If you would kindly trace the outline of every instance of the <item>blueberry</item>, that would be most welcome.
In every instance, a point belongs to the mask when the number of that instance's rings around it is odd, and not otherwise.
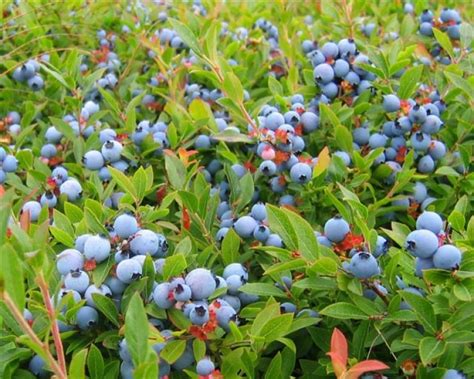
[[[389,244],[387,240],[383,237],[382,236],[378,236],[377,238],[375,250],[373,253],[373,255],[377,258],[383,255],[387,252],[389,248]]]
[[[400,101],[398,97],[394,95],[385,95],[383,99],[383,107],[386,112],[395,112],[399,110],[400,108]]]
[[[216,316],[218,323],[218,325],[224,329],[224,330],[229,331],[229,325],[231,321],[233,322],[237,322],[237,314],[235,310],[230,306],[226,305],[222,306],[222,304],[216,311]]]
[[[43,206],[47,206],[49,208],[53,208],[55,207],[57,203],[57,199],[53,192],[49,191],[47,191],[41,196],[40,200],[40,204]]]
[[[137,261],[132,259],[126,259],[117,264],[116,273],[118,279],[124,283],[128,284],[141,277],[142,273],[142,268],[141,264]]]
[[[268,115],[265,120],[265,127],[271,130],[275,130],[280,126],[284,124],[285,122],[284,116],[281,113],[277,112],[273,112]]]
[[[223,274],[223,278],[226,279],[233,275],[242,276],[243,276],[245,281],[249,280],[248,279],[248,272],[247,270],[242,264],[238,263],[231,263],[225,267]]]
[[[237,176],[239,178],[241,178],[246,174],[247,170],[243,165],[237,164],[235,164],[231,166],[231,168]]]
[[[443,122],[441,120],[437,115],[429,115],[423,123],[421,127],[421,131],[424,133],[430,134],[434,134],[438,132],[441,128],[443,126]]]
[[[388,137],[380,133],[375,133],[371,135],[368,142],[371,149],[373,149],[373,150],[380,147],[385,147],[388,141]]]
[[[103,284],[102,285],[98,287],[94,285],[90,285],[87,289],[84,294],[84,298],[86,299],[86,304],[91,307],[95,307],[94,299],[93,299],[92,295],[96,293],[104,296],[111,297],[112,295],[112,291],[107,285]]]
[[[429,258],[435,253],[438,248],[438,239],[436,235],[431,231],[424,229],[411,232],[406,238],[405,245],[406,250],[408,251],[413,255],[420,258]]]
[[[333,156],[335,156],[341,159],[343,163],[346,167],[350,166],[351,162],[351,159],[348,153],[343,151],[338,151],[334,152]]]
[[[255,219],[250,216],[241,216],[234,224],[234,228],[236,232],[240,237],[245,238],[249,238],[252,236],[255,229],[257,225],[257,221]]]
[[[60,186],[60,193],[66,195],[68,200],[70,201],[74,201],[78,200],[81,196],[82,192],[82,188],[79,182],[75,179],[71,178],[63,182]]]
[[[42,89],[44,86],[44,82],[43,78],[39,75],[34,75],[33,77],[27,80],[27,83],[31,90],[32,89],[34,91],[38,91]]]
[[[353,129],[352,133],[354,141],[355,142],[360,146],[365,145],[369,142],[370,134],[370,130],[366,127],[359,127],[354,129]]]
[[[68,178],[68,172],[64,167],[58,166],[52,171],[51,176],[59,185],[63,184]]]
[[[430,258],[421,258],[417,257],[415,260],[415,275],[419,277],[423,277],[423,270],[434,268],[434,265],[433,260],[430,256]]]
[[[84,254],[86,258],[90,260],[94,259],[96,262],[100,263],[108,258],[111,250],[111,246],[110,242],[107,238],[96,235],[97,236],[92,236],[87,239],[84,245]]]
[[[37,355],[34,355],[28,364],[28,369],[36,376],[42,378],[46,378],[50,376],[49,372],[46,368],[46,363],[41,356]]]
[[[323,84],[326,84],[330,82],[334,79],[335,74],[333,69],[330,65],[326,63],[322,63],[315,67],[314,72],[313,70],[313,75],[316,81]]]
[[[209,149],[211,146],[211,141],[208,135],[199,135],[196,139],[194,143],[194,145],[195,149],[200,150]]]
[[[429,230],[437,235],[443,230],[443,221],[441,217],[437,213],[429,211],[425,211],[417,218],[416,225],[417,229],[425,229]]]
[[[214,278],[210,271],[202,268],[198,268],[193,270],[186,275],[185,280],[186,284],[191,288],[192,292],[192,296],[193,300],[200,300],[204,299],[208,297],[215,291],[216,287],[216,283]]]
[[[240,287],[245,284],[246,280],[245,280],[244,276],[234,275],[232,275],[228,277],[227,276],[226,280],[228,292],[231,295],[237,295],[239,292]]]
[[[227,227],[221,227],[216,234],[215,238],[217,242],[221,243],[223,240],[225,236],[229,230],[229,228]]]
[[[430,22],[432,21],[434,16],[433,15],[432,11],[428,9],[425,9],[420,16],[420,21],[423,22]]]
[[[297,183],[304,184],[310,181],[310,180],[312,176],[312,172],[311,168],[308,164],[304,163],[298,163],[294,165],[293,166],[290,171],[290,176],[292,180],[293,181]]]
[[[29,214],[30,220],[34,222],[38,220],[42,208],[40,203],[36,201],[27,201],[23,206],[21,212],[23,213],[28,212]]]
[[[447,29],[447,32],[449,37],[454,40],[459,40],[461,37],[461,32],[460,25],[449,25]]]
[[[113,276],[109,276],[105,281],[104,283],[109,287],[111,291],[114,296],[119,295],[120,295],[125,291],[126,287],[125,283],[124,283],[117,278]]]
[[[251,209],[251,215],[254,219],[258,221],[262,221],[266,219],[267,215],[265,204],[259,202],[259,203],[254,204]]]
[[[426,186],[422,183],[420,182],[416,182],[414,186],[414,191],[413,195],[415,200],[417,203],[421,203],[426,199],[428,195]]]
[[[260,225],[255,228],[253,235],[255,239],[261,242],[265,242],[268,238],[270,234],[270,230],[267,226],[263,225]]]
[[[174,292],[174,299],[178,301],[185,302],[191,299],[192,293],[191,288],[185,284],[178,284],[175,288],[173,294]]]
[[[298,312],[296,316],[297,318],[302,317],[308,317],[315,318],[319,317],[319,313],[311,309],[302,309],[302,310]]]
[[[56,265],[58,272],[62,275],[66,275],[72,271],[82,270],[84,263],[84,258],[80,251],[73,249],[66,249],[56,256]]]
[[[137,220],[134,216],[127,214],[122,214],[116,218],[113,226],[115,231],[119,237],[123,238],[127,238],[136,233],[139,229]]]
[[[80,271],[74,271],[69,273],[65,276],[64,283],[66,289],[74,290],[82,294],[88,288],[90,281],[89,277],[87,273],[79,270]]]
[[[276,234],[270,234],[265,243],[266,246],[272,246],[276,247],[283,248],[284,245],[282,240],[280,236]]]
[[[419,172],[425,174],[431,173],[433,172],[435,167],[435,163],[433,159],[430,155],[424,155],[419,161],[417,167]]]
[[[450,244],[439,247],[433,256],[433,262],[435,267],[439,269],[444,269],[449,270],[454,269],[458,269],[461,262],[462,256],[461,251],[456,247]]]
[[[422,152],[426,152],[430,146],[431,140],[430,136],[421,132],[417,132],[412,135],[411,140],[412,147],[416,150]]]
[[[121,159],[121,155],[123,148],[122,144],[120,142],[113,140],[107,140],[102,146],[101,151],[103,158],[107,161],[112,163],[115,162],[119,161]]]
[[[289,302],[285,302],[280,305],[280,309],[281,313],[296,313],[297,309],[295,304]]]
[[[209,321],[209,312],[207,308],[203,305],[195,305],[191,310],[189,316],[190,321],[195,325],[202,325]]]
[[[349,271],[357,278],[362,279],[367,279],[376,275],[380,274],[380,269],[377,261],[375,257],[371,254],[367,252],[357,252],[351,259],[350,263],[348,267]]]
[[[15,157],[15,156],[9,154],[5,156],[2,163],[2,167],[3,171],[7,172],[7,173],[16,171],[18,167],[18,161]]]
[[[324,226],[324,233],[327,238],[332,242],[337,243],[343,241],[346,236],[350,231],[350,227],[348,223],[340,216],[336,216],[327,221]]]
[[[166,282],[160,284],[158,284],[153,291],[153,299],[158,307],[162,309],[167,309],[171,308],[174,304],[174,302],[170,296],[170,293],[172,293],[172,290],[170,284]]]
[[[443,158],[446,154],[447,149],[444,143],[440,141],[432,140],[430,144],[428,149],[428,153],[434,160],[438,160]]]
[[[134,254],[145,255],[156,255],[159,249],[159,239],[157,234],[147,229],[142,229],[144,230],[140,230],[130,237],[130,249]]]
[[[275,174],[277,170],[277,166],[276,165],[273,161],[269,160],[265,160],[260,164],[259,169],[259,171],[263,174],[267,176],[271,176]]]
[[[304,112],[301,116],[301,123],[303,126],[304,131],[307,133],[311,132],[315,130],[319,127],[319,116],[312,112]]]
[[[86,305],[80,308],[76,315],[76,320],[78,327],[82,330],[87,330],[97,324],[99,317],[98,312],[92,307]]]
[[[338,56],[339,54],[339,49],[337,44],[333,42],[328,42],[324,44],[321,49],[322,52],[326,58],[334,58]]]
[[[339,52],[340,56],[347,58],[347,57],[355,55],[357,51],[357,48],[353,39],[343,39],[338,42],[338,44]]]
[[[208,358],[204,358],[197,362],[196,371],[198,375],[202,376],[206,376],[211,375],[211,373],[215,370],[215,366],[213,362],[209,359]]]
[[[433,27],[431,23],[432,22],[422,22],[419,29],[421,35],[432,37],[433,35]]]
[[[467,376],[463,373],[460,371],[454,369],[450,369],[448,370],[447,370],[442,378],[443,379],[467,379]]]

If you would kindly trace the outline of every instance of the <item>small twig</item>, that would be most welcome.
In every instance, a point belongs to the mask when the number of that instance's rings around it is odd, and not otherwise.
[[[349,34],[351,39],[353,39],[355,34],[354,28],[354,24],[352,18],[352,4],[350,3],[348,4],[347,0],[341,0],[342,7],[345,15],[345,17],[349,27]]]
[[[46,307],[49,319],[51,323],[52,333],[58,359],[59,365],[63,373],[66,373],[66,363],[65,359],[63,346],[58,325],[56,319],[55,310],[52,304],[47,284],[42,274],[40,274],[37,279],[37,282],[41,292],[43,299],[44,303]]]
[[[24,319],[23,315],[11,298],[8,293],[3,293],[1,298],[18,323],[20,327],[27,336],[37,345],[41,347],[45,354],[47,362],[51,369],[56,375],[60,379],[68,379],[65,373],[58,364],[55,359],[50,352],[48,344],[42,342],[25,319]]]
[[[392,356],[395,360],[396,361],[398,360],[397,356],[394,354],[389,345],[388,342],[385,338],[381,332],[375,324],[374,322],[374,327],[377,332],[382,339],[389,350]]]

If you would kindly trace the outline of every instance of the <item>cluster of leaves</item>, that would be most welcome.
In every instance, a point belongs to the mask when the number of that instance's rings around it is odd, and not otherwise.
[[[473,328],[474,261],[473,174],[460,174],[445,163],[431,176],[416,174],[413,155],[408,155],[393,185],[387,188],[383,180],[389,173],[372,165],[380,150],[364,156],[353,150],[351,129],[360,116],[379,124],[385,113],[368,91],[349,106],[339,101],[320,105],[321,127],[308,141],[308,149],[320,156],[311,181],[303,187],[291,183],[288,189],[298,192],[298,207],[291,209],[274,206],[278,199],[264,184],[263,178],[249,172],[239,179],[229,167],[248,158],[244,145],[252,143],[251,134],[218,133],[210,104],[198,99],[186,103],[183,83],[196,83],[221,90],[225,96],[217,101],[242,131],[254,123],[263,104],[272,103],[287,111],[287,98],[298,93],[310,98],[317,94],[311,67],[299,48],[303,38],[329,40],[355,33],[374,65],[363,67],[379,76],[374,84],[380,93],[397,93],[403,100],[412,96],[421,82],[436,87],[448,105],[441,136],[452,151],[459,150],[466,168],[471,164],[474,114],[472,54],[431,70],[420,65],[408,68],[399,79],[393,74],[412,64],[422,49],[413,15],[404,15],[397,2],[379,1],[369,10],[363,0],[342,2],[320,1],[315,5],[298,2],[221,3],[217,1],[203,1],[210,13],[205,17],[196,16],[187,4],[176,4],[170,11],[169,23],[200,61],[190,67],[180,63],[183,55],[149,42],[155,27],[148,22],[161,8],[146,12],[135,3],[128,12],[124,1],[111,7],[108,2],[68,2],[41,6],[21,1],[19,14],[2,22],[3,38],[0,48],[0,116],[17,109],[22,115],[21,132],[13,142],[20,169],[0,189],[0,377],[31,378],[26,365],[33,354],[39,354],[67,378],[115,378],[119,376],[118,342],[125,336],[136,368],[135,377],[156,378],[158,369],[151,345],[164,339],[147,318],[168,319],[175,329],[175,340],[168,342],[160,357],[171,365],[182,355],[190,338],[189,321],[177,310],[164,311],[147,302],[155,280],[167,280],[199,266],[218,271],[231,262],[246,263],[253,279],[240,290],[261,298],[240,311],[241,325],[231,324],[230,334],[213,333],[207,341],[192,339],[193,353],[196,361],[209,354],[216,359],[224,378],[357,377],[364,371],[383,371],[391,378],[441,378],[448,367],[462,370],[469,376],[474,375]],[[87,233],[106,234],[118,212],[103,205],[114,191],[124,191],[119,208],[139,215],[141,223],[165,234],[171,246],[160,278],[154,276],[151,260],[145,261],[143,277],[126,288],[119,310],[108,297],[93,295],[104,322],[91,332],[67,331],[57,339],[56,313],[49,299],[62,285],[55,268],[55,254],[74,245],[75,236]],[[80,163],[85,152],[100,145],[97,134],[88,139],[76,138],[62,118],[66,113],[78,113],[89,90],[104,73],[103,69],[82,73],[78,69],[85,56],[91,58],[97,29],[120,31],[124,24],[134,29],[133,35],[116,42],[116,52],[123,60],[118,86],[112,91],[101,90],[103,108],[86,122],[89,126],[100,120],[122,134],[132,133],[140,120],[157,118],[168,123],[169,150],[157,158],[152,141],[146,141],[140,152],[126,147],[124,155],[141,167],[125,174],[110,167],[112,180],[105,184]],[[449,237],[463,252],[462,265],[458,271],[426,270],[422,279],[414,276],[414,260],[403,248],[406,236],[415,226],[414,217],[392,205],[420,179],[438,199],[429,208],[445,216],[450,228]],[[341,270],[341,256],[319,243],[313,233],[337,212],[343,216],[374,250],[378,232],[388,236],[394,244],[381,260],[383,271],[380,281],[389,293],[372,301],[362,295],[367,284]],[[231,230],[220,244],[216,243],[218,197],[199,169],[216,157],[224,163],[224,176],[230,184],[230,201],[236,213],[245,214],[257,189],[267,201],[268,224],[282,238],[285,248],[251,246]],[[83,183],[84,199],[74,205],[62,197],[53,212],[44,207],[36,224],[20,213],[23,204],[38,194],[52,171],[36,154],[42,144],[40,137],[51,124],[65,135],[64,164]],[[267,74],[274,61],[261,32],[248,44],[219,37],[221,19],[233,27],[250,26],[261,16],[271,20],[279,29],[285,75],[278,80]],[[51,61],[42,65],[47,81],[44,91],[33,93],[15,84],[10,74],[22,62],[48,52]],[[400,32],[400,39],[387,43],[380,33],[368,39],[359,34],[358,25],[373,19],[387,30]],[[195,137],[201,132],[211,133],[217,142],[211,156],[190,151]],[[161,87],[146,87],[149,76],[143,68],[148,49],[156,53],[150,64],[166,79]],[[298,318],[292,313],[281,313],[280,304],[289,299],[301,308],[317,309],[319,318]],[[133,88],[145,87],[160,100],[160,111],[140,106],[143,94],[132,97]],[[113,257],[95,268],[92,281],[99,287],[114,266]],[[339,148],[352,153],[353,166],[349,169],[329,153]],[[398,277],[427,293],[423,298],[397,288]],[[454,59],[452,42],[442,33],[435,38]],[[295,279],[290,291],[275,286],[283,274]],[[26,306],[36,314],[32,326],[21,315]],[[74,319],[81,303],[68,307],[66,318]],[[303,28],[303,17],[308,14],[314,15],[312,26]],[[472,49],[472,36],[463,35],[463,45]],[[191,369],[172,377],[197,377]],[[420,0],[415,2],[417,12],[430,4]],[[1,128],[2,145],[12,143]],[[226,63],[229,57],[240,63],[235,68]],[[349,352],[339,328],[349,339]],[[467,20],[473,9],[464,4]],[[411,309],[399,309],[403,300]],[[250,92],[250,100],[245,100],[244,89]],[[395,212],[396,220],[385,217]]]

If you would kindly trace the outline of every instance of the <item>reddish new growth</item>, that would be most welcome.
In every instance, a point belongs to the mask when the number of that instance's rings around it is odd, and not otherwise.
[[[182,219],[183,227],[187,230],[189,230],[191,226],[191,221],[190,216],[188,212],[187,208],[183,208],[182,213]]]
[[[208,339],[208,334],[214,332],[218,325],[216,313],[216,309],[219,309],[221,305],[219,302],[215,301],[209,306],[209,321],[205,323],[205,324],[201,326],[193,325],[189,327],[189,333],[196,338],[204,341]]]
[[[255,173],[256,171],[256,167],[251,163],[253,162],[248,161],[246,162],[245,162],[243,166],[249,171],[252,173]]]
[[[416,202],[416,201],[412,201],[414,202],[411,202],[407,210],[407,214],[411,216],[416,219],[418,216],[420,212],[419,211],[419,203]]]
[[[162,185],[156,192],[156,201],[158,205],[160,205],[167,193],[167,187],[166,185]]]
[[[209,375],[203,376],[201,375],[197,378],[202,379],[224,379],[223,375],[221,373],[218,369],[216,369]]]
[[[407,115],[411,108],[411,107],[410,103],[406,100],[401,100],[400,103],[401,113],[405,115]]]
[[[280,164],[285,162],[289,159],[290,155],[290,154],[279,150],[277,151],[276,151],[274,160],[275,164]]]
[[[96,263],[95,259],[89,259],[91,260],[86,260],[84,264],[84,271],[92,271],[97,267],[97,263]]]
[[[102,46],[101,48],[92,52],[92,58],[95,63],[102,63],[107,61],[108,57],[110,51],[108,46]]]
[[[351,249],[359,247],[362,247],[364,243],[364,237],[361,235],[357,235],[350,232],[345,236],[344,240],[339,243],[335,245],[334,250],[337,253],[341,254],[351,250]]]
[[[397,150],[397,154],[395,159],[396,161],[397,162],[401,164],[405,161],[405,156],[406,158],[407,152],[408,150],[406,146],[402,146]]]

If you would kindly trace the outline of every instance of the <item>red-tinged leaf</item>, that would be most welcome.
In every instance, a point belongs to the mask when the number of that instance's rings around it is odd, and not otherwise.
[[[348,346],[347,341],[343,333],[339,329],[335,328],[332,334],[331,341],[331,347],[330,354],[335,354],[339,356],[344,366],[347,366],[348,354]]]
[[[346,373],[346,369],[347,357],[345,362],[343,357],[337,353],[331,352],[330,352],[326,354],[330,356],[334,372],[337,378],[340,379],[344,378]]]
[[[1,185],[0,186],[0,198],[4,195],[5,191],[4,187]]]
[[[27,211],[22,212],[20,216],[20,226],[24,231],[28,232],[30,226],[31,220],[30,214],[29,210],[25,210]]]
[[[361,362],[360,362],[355,365],[348,370],[344,379],[358,379],[363,373],[368,372],[383,370],[389,369],[389,367],[382,362],[375,360],[366,360]]]
[[[190,216],[188,212],[187,208],[183,208],[182,211],[182,217],[183,227],[187,230],[189,230],[191,225],[191,221]]]

